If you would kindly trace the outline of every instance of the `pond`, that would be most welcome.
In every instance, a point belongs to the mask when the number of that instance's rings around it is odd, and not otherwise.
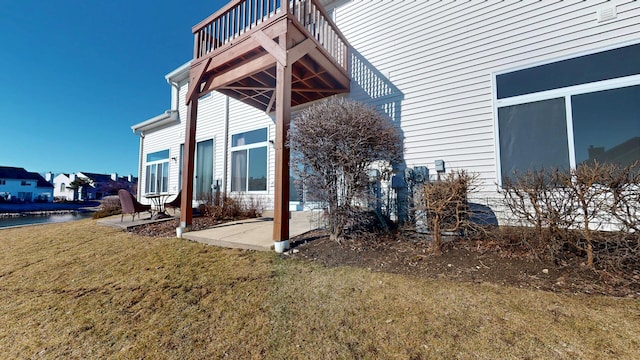
[[[28,215],[5,217],[0,217],[0,228],[38,224],[53,223],[65,222],[84,219],[92,217],[93,213],[89,212],[73,212],[73,213],[38,215]]]

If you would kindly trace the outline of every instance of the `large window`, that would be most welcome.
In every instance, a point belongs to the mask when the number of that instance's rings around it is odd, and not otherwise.
[[[267,128],[264,128],[243,133],[232,135],[232,151],[231,156],[232,160],[231,187],[231,191],[237,192],[254,191],[267,191],[267,158],[268,150]]]
[[[640,44],[620,48],[517,71],[496,76],[497,100],[497,121],[499,160],[499,170],[502,178],[509,177],[515,172],[553,168],[568,169],[585,162],[596,161],[626,166],[640,159],[640,60]]]
[[[169,149],[147,154],[146,176],[145,187],[145,193],[163,193],[168,191],[169,159]]]

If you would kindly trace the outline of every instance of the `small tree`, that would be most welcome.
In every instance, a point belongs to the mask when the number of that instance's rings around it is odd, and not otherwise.
[[[289,145],[293,154],[292,161],[294,170],[302,181],[308,199],[322,203],[327,212],[328,226],[332,239],[338,240],[348,222],[352,220],[357,200],[364,200],[369,184],[368,171],[374,163],[388,171],[391,164],[400,161],[402,154],[402,141],[399,131],[389,120],[382,116],[374,109],[358,102],[339,98],[332,98],[307,108],[294,120],[289,136]]]
[[[88,191],[88,186],[90,186],[90,182],[87,178],[77,177],[76,178],[76,179],[71,182],[67,187],[67,189],[70,189],[74,191],[74,201],[79,199],[78,198],[78,191],[82,192],[81,193],[82,200],[86,200]]]

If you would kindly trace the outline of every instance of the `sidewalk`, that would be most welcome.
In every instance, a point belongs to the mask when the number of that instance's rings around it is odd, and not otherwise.
[[[267,217],[251,219],[224,224],[205,230],[183,233],[183,238],[210,245],[232,248],[250,249],[261,251],[269,251],[273,249],[273,218]],[[318,228],[318,223],[314,217],[312,212],[293,212],[289,222],[290,232],[290,238]]]

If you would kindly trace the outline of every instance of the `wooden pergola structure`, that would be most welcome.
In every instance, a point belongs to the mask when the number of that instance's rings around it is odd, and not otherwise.
[[[349,91],[348,58],[349,45],[318,0],[235,0],[193,27],[194,39],[194,57],[191,63],[189,89],[186,99],[188,110],[185,138],[185,157],[182,182],[183,186],[180,226],[188,231],[192,222],[192,210],[195,138],[199,97],[215,90],[269,113],[276,112],[274,222],[273,241],[289,240],[289,149],[284,145],[289,128],[291,107]]]

